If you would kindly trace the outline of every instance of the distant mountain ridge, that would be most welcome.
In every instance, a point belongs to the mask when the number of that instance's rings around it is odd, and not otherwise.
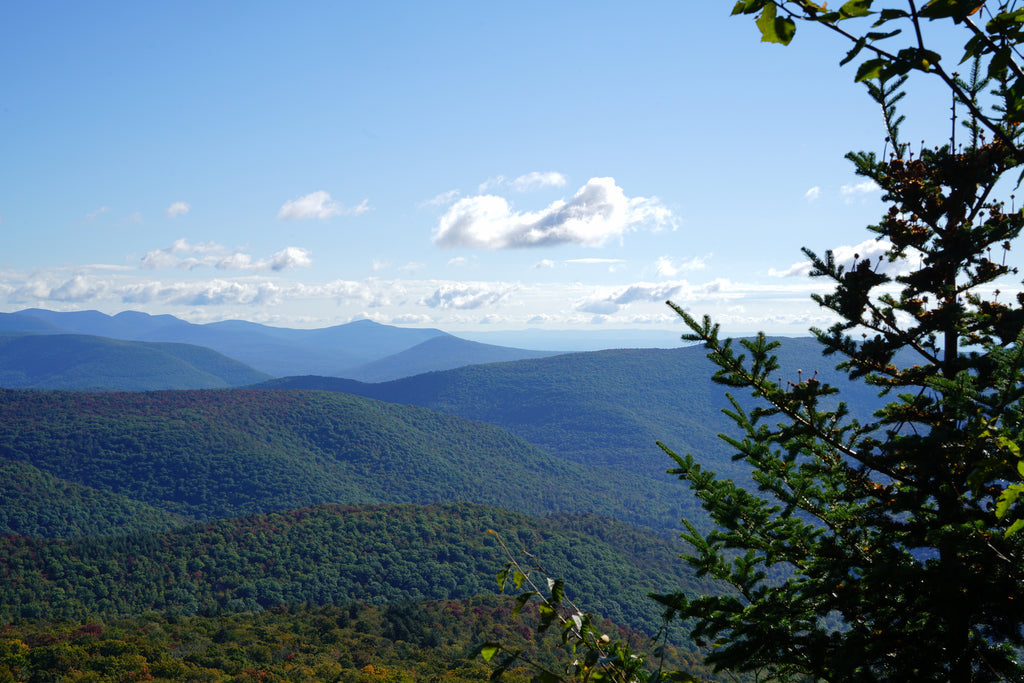
[[[272,377],[208,348],[184,343],[150,342],[134,342],[80,334],[49,334],[0,331],[0,388],[121,390],[209,389],[243,386]]]
[[[204,324],[190,323],[169,315],[151,315],[134,311],[125,311],[112,316],[95,311],[58,312],[41,309],[27,309],[14,313],[0,313],[0,331],[46,334],[76,334],[139,342],[173,342],[206,347],[270,376],[317,375],[356,378],[365,381],[384,381],[418,373],[472,364],[541,357],[554,352],[516,349],[463,340],[434,328],[402,328],[363,320],[321,329],[287,329],[243,321],[226,321]],[[200,384],[185,388],[205,388],[210,385]],[[420,346],[435,339],[432,345]]]

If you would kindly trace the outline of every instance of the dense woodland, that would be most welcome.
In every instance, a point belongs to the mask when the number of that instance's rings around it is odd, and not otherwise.
[[[137,680],[222,682],[277,681],[357,683],[435,681],[488,681],[492,669],[476,653],[482,641],[499,639],[517,647],[534,660],[553,668],[565,656],[536,635],[536,614],[513,617],[512,599],[486,595],[468,599],[421,602],[400,601],[378,606],[354,602],[324,606],[311,605],[281,606],[258,612],[187,617],[150,612],[133,617],[46,622],[21,622],[0,627],[0,681],[133,681]],[[681,650],[668,648],[665,664],[710,676],[697,659]],[[640,648],[646,645],[648,637],[605,621],[599,626],[613,638]],[[530,670],[523,666],[505,677],[512,683],[529,681]]]
[[[262,610],[283,604],[336,604],[351,600],[374,605],[403,600],[462,599],[493,591],[496,571],[504,561],[491,529],[512,545],[530,548],[554,574],[573,573],[575,597],[586,609],[647,633],[654,633],[660,625],[659,610],[645,595],[663,585],[696,584],[670,540],[606,518],[587,516],[533,518],[507,511],[464,504],[436,506],[326,506],[210,522],[173,531],[65,540],[46,540],[12,536],[0,537],[0,617],[7,620],[50,617],[85,618],[91,614],[130,615],[154,610],[187,616]]]
[[[422,408],[332,392],[267,389],[98,393],[0,390],[0,531],[0,678],[11,680],[484,680],[490,670],[474,653],[488,638],[520,643],[540,661],[555,662],[554,640],[536,637],[530,617],[512,619],[510,598],[499,597],[495,576],[506,560],[491,529],[510,547],[528,549],[552,575],[572,575],[571,599],[603,619],[611,634],[642,646],[663,625],[659,607],[646,595],[672,585],[708,590],[678,558],[680,549],[670,530],[675,508],[655,494],[649,477],[619,473],[612,479],[537,448],[500,427]],[[671,655],[688,666],[691,648],[681,627],[674,627],[671,641],[683,649]]]
[[[469,501],[534,514],[553,512],[594,512],[660,529],[672,528],[678,518],[678,505],[646,478],[624,471],[596,477],[594,470],[546,453],[498,427],[416,407],[401,406],[338,393],[275,391],[212,391],[109,393],[41,392],[0,390],[0,459],[26,464],[50,475],[194,519],[208,519],[298,508],[325,503],[422,503]]]

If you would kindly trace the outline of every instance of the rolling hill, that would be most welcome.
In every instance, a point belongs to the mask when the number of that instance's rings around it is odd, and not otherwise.
[[[675,349],[628,349],[568,354],[539,359],[467,367],[372,384],[339,379],[310,377],[278,378],[257,386],[269,388],[303,388],[344,392],[402,404],[416,405],[501,426],[549,453],[584,466],[642,473],[663,483],[670,460],[655,444],[659,440],[679,453],[692,452],[713,470],[734,477],[746,477],[746,467],[732,463],[729,450],[717,434],[734,432],[734,425],[721,411],[727,404],[725,388],[711,381],[712,367],[700,346]],[[814,339],[782,339],[780,382],[817,373],[820,380],[841,385],[844,397],[864,417],[877,400],[875,388],[849,382],[831,368],[835,361],[823,358]]]
[[[62,481],[194,519],[213,519],[332,503],[427,503],[468,501],[533,514],[594,512],[655,528],[674,528],[680,514],[679,500],[659,492],[652,482],[629,472],[612,472],[579,465],[545,453],[498,427],[429,410],[336,393],[239,390],[114,393],[49,392],[0,390],[0,461],[28,466]],[[20,513],[24,524],[45,527],[44,517],[52,514],[43,498],[37,500],[39,519],[34,521],[27,510]],[[64,535],[52,530],[43,535]]]
[[[653,635],[660,624],[658,605],[645,596],[652,591],[703,590],[692,569],[678,560],[677,544],[617,521],[592,515],[535,518],[512,512],[462,503],[449,505],[326,506],[208,522],[167,532],[62,541],[0,536],[0,621],[16,618],[80,618],[99,613],[109,616],[139,614],[155,610],[184,615],[261,610],[283,605],[371,604],[463,598],[496,592],[494,576],[506,560],[496,538],[517,552],[521,547],[542,558],[551,576],[571,576],[566,591],[581,608]]]
[[[0,461],[0,477],[3,493],[0,509],[0,535],[13,535],[42,538],[82,538],[169,530],[185,526],[194,520],[137,501],[120,494],[100,491],[91,487],[66,481],[23,462]]]

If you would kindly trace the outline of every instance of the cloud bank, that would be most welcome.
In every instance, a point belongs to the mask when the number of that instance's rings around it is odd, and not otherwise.
[[[476,309],[486,306],[491,306],[510,295],[518,287],[499,283],[447,283],[435,289],[429,296],[421,298],[417,303],[431,308],[448,309]]]
[[[164,248],[149,251],[139,261],[140,268],[151,270],[171,268],[189,271],[203,267],[212,267],[221,270],[256,271],[269,271],[278,272],[295,267],[309,267],[312,263],[310,252],[304,248],[289,246],[265,259],[253,260],[252,256],[240,251],[232,252],[222,245],[213,242],[192,244],[183,238]]]

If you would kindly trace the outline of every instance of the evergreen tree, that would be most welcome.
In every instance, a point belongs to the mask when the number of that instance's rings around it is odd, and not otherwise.
[[[720,338],[718,325],[673,306],[692,331],[683,338],[704,343],[718,368],[714,380],[750,393],[754,401],[730,397],[729,413],[740,435],[723,437],[751,468],[756,492],[717,478],[689,455],[669,454],[718,527],[706,535],[687,522],[688,560],[702,572],[728,583],[729,591],[713,596],[660,595],[672,614],[695,619],[694,638],[715,645],[707,660],[720,668],[763,672],[782,680],[871,681],[987,681],[1024,679],[1024,536],[1018,500],[1024,468],[1020,452],[1024,415],[1024,293],[1003,294],[998,287],[1017,287],[1008,255],[1024,224],[1023,213],[997,199],[1004,175],[1024,162],[1018,142],[1023,78],[1014,60],[1023,18],[1012,2],[933,0],[919,10],[913,2],[891,3],[851,0],[833,13],[811,2],[740,0],[733,13],[755,14],[764,40],[788,43],[799,20],[822,24],[855,42],[846,62],[866,50],[872,53],[856,72],[883,109],[889,155],[849,154],[857,173],[879,184],[889,208],[872,230],[885,252],[878,260],[856,257],[851,264],[804,249],[816,276],[831,287],[813,299],[839,319],[832,327],[811,331],[851,379],[876,385],[889,402],[866,424],[851,418],[835,389],[808,373],[780,381],[773,343],[762,336],[736,344]],[[966,116],[969,143],[950,143],[912,153],[900,140],[895,106],[905,75],[914,70],[942,77]],[[925,19],[956,22],[970,33],[964,57],[976,60],[970,84],[941,69],[940,55],[925,48],[920,27]],[[880,46],[895,36],[893,21],[910,24],[910,45],[898,52]],[[986,64],[994,95],[987,110],[981,100],[979,63]],[[848,19],[871,16],[876,23],[861,36],[846,28]]]

